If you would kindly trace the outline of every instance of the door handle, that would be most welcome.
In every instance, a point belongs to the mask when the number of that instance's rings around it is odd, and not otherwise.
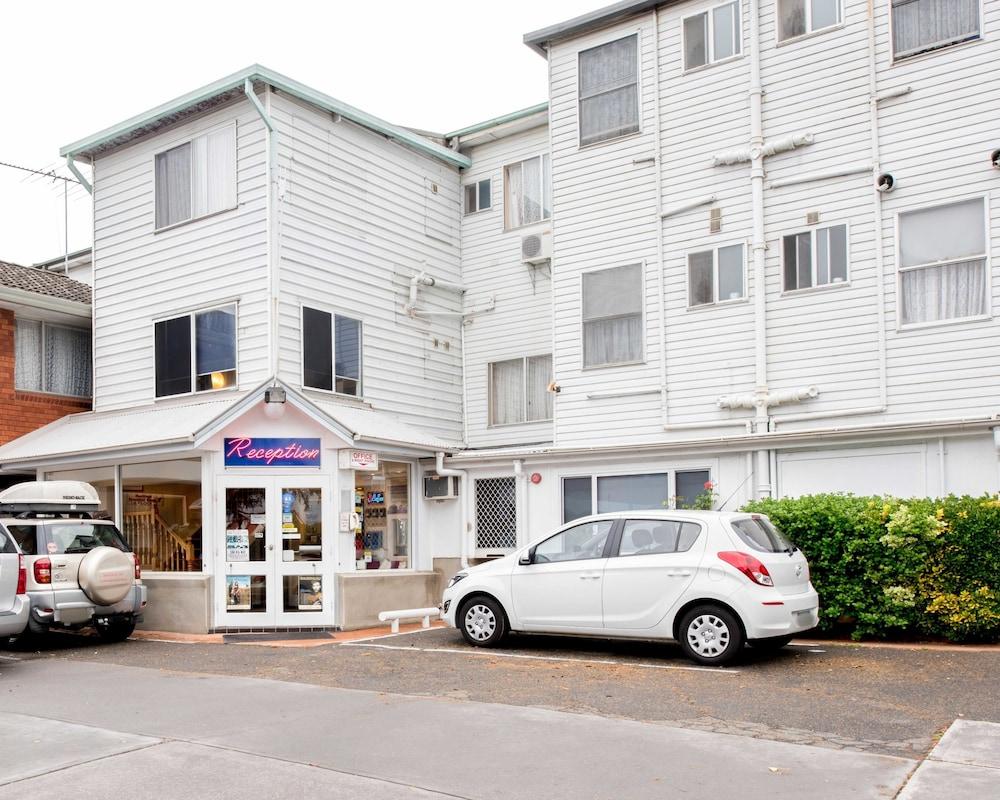
[[[666,571],[665,575],[669,577],[686,577],[691,575],[692,573],[689,571],[676,570]]]
[[[592,574],[590,575],[581,575],[578,577],[582,580],[592,579],[594,580],[602,578],[600,574]]]
[[[267,548],[269,551],[273,551],[274,547],[274,545],[273,544],[269,544],[268,543]]]

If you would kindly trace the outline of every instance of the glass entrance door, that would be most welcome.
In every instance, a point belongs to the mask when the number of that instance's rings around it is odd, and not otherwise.
[[[230,476],[223,481],[220,494],[222,540],[220,544],[222,570],[216,585],[220,593],[217,624],[221,627],[319,626],[333,624],[332,593],[326,592],[326,565],[333,563],[333,537],[323,535],[331,530],[323,480],[319,476],[258,479],[251,476]]]

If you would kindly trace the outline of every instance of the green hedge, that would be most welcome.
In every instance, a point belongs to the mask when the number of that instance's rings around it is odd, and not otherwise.
[[[800,547],[809,559],[813,583],[821,598],[820,628],[826,630],[849,630],[853,638],[933,636],[958,641],[1000,641],[1000,499],[996,496],[903,499],[826,494],[779,500],[769,499],[751,502],[743,510],[763,512]]]

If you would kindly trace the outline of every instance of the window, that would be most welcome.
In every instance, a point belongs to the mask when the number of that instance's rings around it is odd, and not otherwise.
[[[632,363],[642,360],[643,352],[643,285],[642,265],[637,264],[585,273],[582,278],[583,334],[583,363],[585,367]]]
[[[708,485],[710,478],[710,470],[691,470],[687,471],[678,471],[675,476],[675,504],[677,508],[694,508],[698,497],[706,491],[711,491]]]
[[[355,471],[354,510],[361,520],[361,527],[354,537],[355,564],[358,570],[370,570],[405,569],[414,567],[410,507],[410,465],[404,462],[393,462],[380,459],[377,471]]]
[[[892,34],[894,58],[899,59],[980,37],[979,0],[892,0]]]
[[[629,520],[624,523],[618,554],[620,556],[664,554],[689,551],[701,532],[701,526],[695,523],[663,520]]]
[[[155,228],[160,229],[234,207],[236,203],[236,124],[230,124],[155,155]]]
[[[552,378],[552,355],[543,355],[490,363],[489,367],[490,385],[489,404],[491,425],[504,425],[547,420],[552,419],[553,410],[552,394],[547,390]]]
[[[688,70],[726,59],[740,54],[742,34],[739,2],[731,2],[684,19],[683,24],[684,52],[684,68]]]
[[[781,552],[793,552],[797,549],[769,520],[755,515],[750,518],[733,521],[732,527],[742,541],[750,547],[759,551],[772,553]]]
[[[981,316],[988,314],[985,204],[983,198],[969,200],[899,214],[900,323],[904,325]]]
[[[517,531],[516,486],[514,477],[475,479],[476,539],[476,550],[500,550],[513,549],[517,544]]]
[[[634,475],[598,476],[597,481],[597,513],[638,510],[661,509],[667,507],[670,499],[668,473],[653,473],[655,474]]]
[[[585,477],[576,477],[564,478],[562,483],[563,495],[563,522],[569,522],[575,519],[593,514],[592,479],[589,475]]]
[[[594,513],[662,509],[672,506],[679,508],[694,508],[698,496],[709,490],[705,485],[710,479],[710,471],[706,469],[680,470],[673,472],[674,495],[671,499],[670,472],[642,474],[581,476],[564,477],[562,481],[562,505],[563,521],[568,522]]]
[[[67,396],[89,397],[91,393],[91,330],[67,327],[15,317],[15,388],[19,390],[45,392]]]
[[[784,236],[783,241],[783,257],[784,291],[841,283],[847,280],[847,225],[837,225]]]
[[[312,388],[330,391],[346,395],[361,396],[362,335],[361,322],[347,317],[304,307],[302,312],[303,368],[303,385]]]
[[[138,555],[144,569],[153,572],[198,572],[202,570],[203,542],[201,460],[190,459],[122,465],[122,532],[131,549]],[[112,479],[110,489],[114,492]]]
[[[229,388],[236,385],[236,305],[231,305],[155,322],[155,396],[159,397]]]
[[[778,40],[784,41],[839,24],[841,20],[840,0],[778,0],[777,10],[778,16]]]
[[[745,298],[744,281],[744,247],[740,244],[688,254],[688,305],[692,307]]]
[[[534,550],[533,563],[543,563],[580,560],[598,559],[603,557],[607,539],[614,525],[613,521],[603,520],[595,522],[583,523],[562,531],[537,545]]]
[[[540,222],[551,218],[551,192],[550,161],[548,153],[522,161],[504,167],[505,183],[505,226],[510,229]]]
[[[638,36],[634,34],[624,38],[580,52],[578,63],[579,85],[579,137],[581,146],[617,138],[639,131],[637,67],[638,57]]]
[[[489,209],[492,203],[492,182],[490,178],[487,178],[474,183],[464,186],[464,212],[466,215]]]

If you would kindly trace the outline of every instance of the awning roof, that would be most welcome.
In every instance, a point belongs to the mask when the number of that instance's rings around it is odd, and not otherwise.
[[[261,401],[265,389],[273,383],[269,381],[251,392],[229,396],[223,400],[201,400],[178,404],[158,404],[129,409],[68,415],[0,447],[0,469],[26,468],[70,461],[97,460],[177,451],[197,447]],[[447,440],[404,421],[393,414],[366,406],[354,406],[333,402],[314,402],[279,382],[286,391],[288,403],[331,431],[360,447],[387,445],[427,453],[439,451],[453,452],[462,448],[461,444]]]

